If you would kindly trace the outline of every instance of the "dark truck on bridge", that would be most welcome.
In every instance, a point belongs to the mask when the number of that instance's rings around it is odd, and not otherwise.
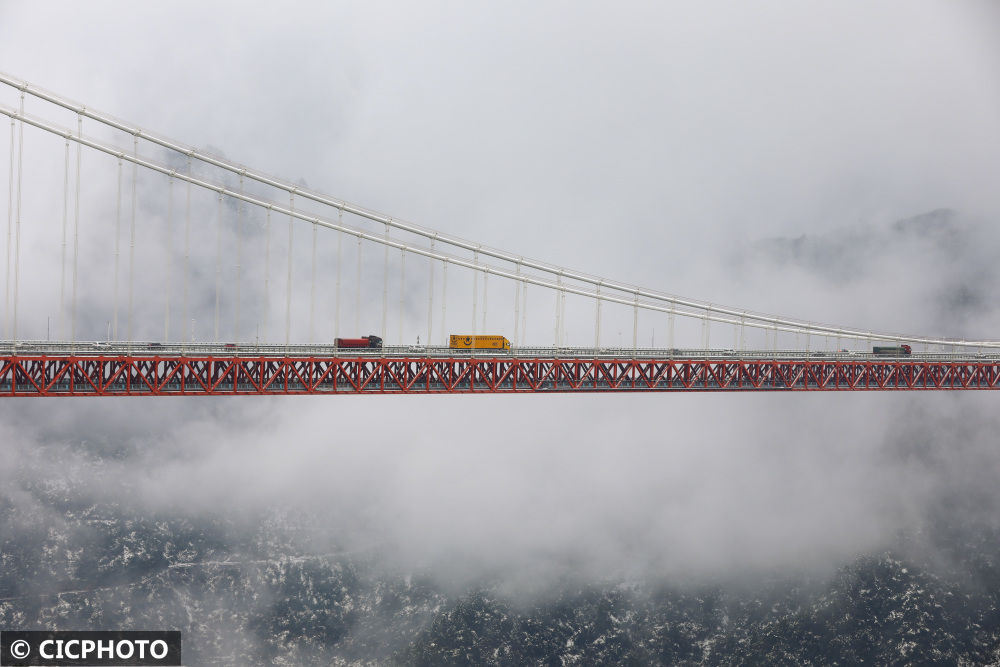
[[[383,342],[380,337],[373,335],[359,338],[335,338],[334,343],[337,348],[355,348],[378,349],[383,348]]]
[[[873,354],[877,356],[911,356],[911,346],[903,344],[904,345],[892,346],[873,346]]]

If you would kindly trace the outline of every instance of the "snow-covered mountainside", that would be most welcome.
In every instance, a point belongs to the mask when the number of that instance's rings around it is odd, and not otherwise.
[[[993,664],[1000,659],[1000,535],[997,525],[957,526],[952,522],[928,527],[940,548],[916,557],[902,535],[898,550],[862,555],[821,577],[792,573],[766,573],[754,579],[691,583],[642,581],[566,582],[525,603],[508,596],[501,581],[487,581],[459,590],[431,577],[381,568],[378,554],[308,555],[287,551],[289,517],[276,515],[253,532],[221,522],[202,524],[162,517],[139,517],[120,507],[78,507],[65,492],[40,498],[62,518],[58,523],[39,527],[4,498],[0,628],[180,628],[187,664],[492,664]]]

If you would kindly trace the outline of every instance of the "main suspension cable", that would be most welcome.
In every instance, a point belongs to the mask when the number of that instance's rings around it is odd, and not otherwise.
[[[814,324],[715,306],[708,320],[732,325],[742,317],[746,325],[777,331],[795,332],[808,330],[823,335],[833,335],[860,340],[870,335],[877,340],[931,344],[948,344],[953,346],[994,348],[1000,346],[1000,341],[946,341],[942,339],[893,334],[871,334],[860,330]],[[681,306],[701,311],[707,310],[707,304],[599,279],[575,272],[565,272],[563,277],[583,284],[596,285],[599,281],[607,290],[635,295],[652,301],[640,301],[640,308],[661,312],[672,312],[687,317],[705,317],[705,315],[675,308]],[[436,233],[404,224],[387,217],[372,217],[372,213],[336,200],[315,197],[308,193],[301,193],[309,198],[331,206],[343,205],[344,210],[417,235],[428,236]],[[479,252],[512,263],[518,262],[518,257],[440,236],[435,237],[449,245]],[[379,242],[392,247],[406,247],[410,252],[440,259],[441,255],[385,238]],[[62,133],[37,120],[25,118],[24,114],[0,108],[0,113],[7,115],[16,114],[18,119],[49,131]],[[558,270],[551,266],[525,261],[524,266],[550,274]],[[120,155],[120,153],[79,137],[72,139],[90,147]],[[564,288],[567,293],[596,298],[594,292],[577,288]],[[614,297],[606,293],[599,298],[612,303],[629,303],[633,301],[624,297]],[[555,288],[551,281],[531,277],[528,282],[551,289]],[[513,273],[490,268],[490,271],[506,278],[517,279]],[[144,161],[138,161],[141,166],[160,171],[165,168]],[[209,157],[205,162],[224,168],[230,167]],[[243,200],[260,206],[268,203],[244,197]],[[453,257],[452,263],[471,268],[468,263]],[[323,221],[322,226],[338,229],[342,226]],[[267,182],[272,186],[284,189],[284,184]],[[301,219],[318,220],[298,214],[293,216]],[[487,266],[475,266],[475,271],[485,271]],[[196,154],[190,149],[183,149],[185,153]],[[367,239],[371,236],[358,231]],[[154,141],[144,133],[143,138]],[[220,186],[208,185],[214,190]],[[254,176],[247,171],[248,178]]]

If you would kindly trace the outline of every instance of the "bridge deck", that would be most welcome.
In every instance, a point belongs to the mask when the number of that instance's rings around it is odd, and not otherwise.
[[[705,351],[701,353],[659,350],[656,354],[588,355],[551,350],[544,356],[515,353],[460,353],[376,351],[303,354],[241,350],[226,355],[223,345],[218,354],[180,353],[157,348],[122,353],[106,351],[0,353],[0,396],[101,396],[232,395],[514,393],[579,392],[967,390],[1000,388],[1000,357],[935,355],[889,358],[870,355]]]

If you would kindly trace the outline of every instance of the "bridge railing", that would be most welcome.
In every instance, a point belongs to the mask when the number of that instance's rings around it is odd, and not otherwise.
[[[380,348],[340,348],[326,344],[300,344],[288,345],[272,344],[195,342],[168,344],[146,341],[128,342],[0,341],[0,355],[13,356],[133,356],[254,357],[258,356],[285,357],[426,358],[500,358],[505,357],[521,359],[671,359],[742,360],[746,361],[778,359],[831,360],[842,361],[900,359],[927,360],[1000,360],[1000,353],[994,351],[928,352],[896,357],[875,354],[864,351],[757,350],[606,347],[518,347],[507,350],[491,349],[456,349],[444,346],[400,345]]]

